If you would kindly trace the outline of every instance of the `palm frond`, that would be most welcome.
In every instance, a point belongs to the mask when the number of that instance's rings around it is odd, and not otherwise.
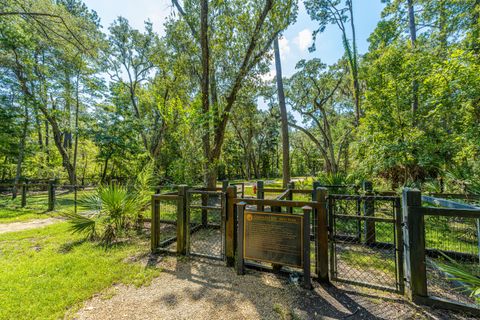
[[[70,228],[73,233],[84,234],[88,239],[92,239],[96,238],[97,234],[96,229],[96,222],[94,219],[74,213],[68,213],[64,215],[68,220],[70,224]]]
[[[451,276],[450,280],[455,280],[460,282],[464,284],[463,291],[466,291],[470,293],[470,296],[474,296],[479,302],[480,298],[476,296],[480,293],[480,278],[474,274],[469,270],[445,254],[440,252],[445,258],[447,262],[442,262],[437,264],[441,271]]]
[[[119,234],[135,226],[141,209],[143,208],[145,196],[140,193],[137,189],[124,186],[117,184],[99,186],[94,194],[87,196],[82,199],[82,204],[89,209],[93,209],[95,213],[90,218],[83,215],[75,214],[65,215],[72,225],[71,229],[75,233],[85,233],[87,237],[100,239],[102,243],[107,245],[112,243]],[[151,193],[148,187],[145,192],[149,197]],[[143,178],[143,182],[149,179]]]

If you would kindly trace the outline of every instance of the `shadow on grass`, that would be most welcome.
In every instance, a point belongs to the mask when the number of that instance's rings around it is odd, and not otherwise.
[[[79,246],[88,241],[87,239],[79,239],[81,240],[72,241],[62,244],[59,249],[58,252],[62,254],[65,254],[69,252],[75,248],[75,247]]]

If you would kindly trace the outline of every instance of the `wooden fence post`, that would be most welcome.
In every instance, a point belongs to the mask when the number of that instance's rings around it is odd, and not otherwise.
[[[225,204],[226,211],[225,244],[225,250],[227,266],[234,267],[235,257],[235,244],[237,240],[235,236],[236,232],[235,233],[236,220],[234,199],[236,198],[237,192],[237,186],[228,186],[226,192],[226,206]]]
[[[264,199],[264,182],[260,180],[261,181],[257,181],[257,199]],[[257,211],[261,211],[260,212],[264,211],[264,206],[262,205],[257,205]]]
[[[311,279],[310,246],[310,216],[312,208],[308,206],[303,206],[303,230],[304,228],[303,237],[303,249],[302,247],[303,253],[303,271],[304,275],[303,280],[303,287],[306,289],[312,289]]]
[[[312,201],[314,201],[315,197],[316,190],[321,186],[319,181],[314,181],[312,184]]]
[[[203,208],[201,210],[201,223],[203,227],[207,227],[208,225],[208,210]],[[201,194],[201,203],[202,207],[206,207],[209,205],[210,195],[208,194]]]
[[[295,183],[292,181],[287,184],[287,189],[292,190],[296,189],[295,188]],[[286,200],[293,200],[293,191],[292,191],[287,194]],[[289,207],[287,212],[289,213],[293,213],[293,207]]]
[[[225,192],[227,191],[227,187],[229,186],[229,181],[227,180],[223,180],[222,183],[222,192],[226,193]]]
[[[21,206],[23,209],[26,205],[27,199],[27,184],[28,183],[24,182],[22,184],[22,191],[21,202]]]
[[[329,265],[330,279],[337,279],[336,263],[335,244],[334,245],[335,238],[336,224],[336,220],[334,215],[335,201],[332,197],[328,197],[327,200],[328,217],[329,243],[329,248],[331,255],[329,261]]]
[[[395,243],[397,271],[398,286],[398,290],[400,294],[405,294],[405,286],[404,263],[404,254],[403,233],[402,226],[403,216],[401,203],[401,199],[397,198],[395,201],[395,231],[396,243]]]
[[[74,213],[77,214],[77,210],[78,194],[78,187],[77,182],[75,182],[74,187]]]
[[[272,264],[272,268],[274,273],[279,273],[281,270],[283,266],[284,265],[278,264]],[[282,213],[282,207],[280,206],[271,206],[271,212],[274,213]],[[287,212],[288,213],[293,213],[293,208],[289,207],[286,208]],[[291,200],[291,193],[290,193],[288,194],[287,195],[286,200]],[[287,186],[288,189],[293,186],[290,182]]]
[[[53,211],[55,208],[55,184],[56,180],[54,179],[50,179],[48,185],[48,211]]]
[[[375,222],[367,219],[365,221],[365,244],[374,244],[376,241],[375,226]],[[369,217],[373,217],[375,212],[375,207],[373,199],[368,199],[368,198],[364,200],[364,216]],[[363,181],[363,187],[366,196],[373,196],[373,188],[372,183],[368,181]]]
[[[317,188],[321,187],[320,186],[320,182],[318,181],[314,181],[312,185],[312,190],[311,199],[312,201],[316,201],[316,194]],[[317,235],[316,234],[316,224],[318,211],[314,208],[313,211],[313,222],[314,220],[313,227],[313,234]]]
[[[425,239],[424,216],[421,208],[422,204],[420,191],[404,188],[402,195],[403,219],[404,223],[403,234],[404,238],[405,272],[406,282],[409,288],[407,294],[413,301],[417,297],[428,297],[426,273],[425,248]]]
[[[238,237],[237,241],[236,264],[236,270],[238,275],[242,275],[245,274],[244,257],[244,252],[243,254],[244,248],[244,214],[246,203],[241,201],[237,206],[238,210],[238,216],[237,233]]]
[[[155,253],[159,245],[160,241],[160,215],[159,200],[158,202],[155,196],[156,195],[152,195],[151,200],[151,249],[152,253]]]
[[[178,188],[177,213],[177,253],[182,255],[186,255],[186,247],[187,243],[186,239],[187,231],[187,212],[186,201],[188,186],[186,185],[179,185]]]
[[[359,219],[356,223],[356,236],[358,243],[361,243],[362,239],[362,221],[363,220]],[[360,197],[355,201],[356,203],[356,215],[360,218],[362,214],[362,201],[363,201],[361,197]],[[354,190],[355,193],[358,197],[361,193],[360,192],[361,187],[359,185],[355,185]]]
[[[315,236],[316,240],[316,272],[318,277],[318,281],[325,283],[329,283],[328,262],[328,222],[327,203],[328,189],[324,188],[318,187],[315,192],[315,197],[313,200],[319,203],[319,208],[316,215],[314,222],[316,232]]]

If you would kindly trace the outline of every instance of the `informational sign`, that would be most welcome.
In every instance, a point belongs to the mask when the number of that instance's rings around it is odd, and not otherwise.
[[[303,216],[288,214],[257,212],[245,212],[244,217],[244,259],[256,260],[270,263],[295,267],[303,268]]]

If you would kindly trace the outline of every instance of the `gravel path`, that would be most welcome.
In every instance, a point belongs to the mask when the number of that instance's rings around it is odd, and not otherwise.
[[[4,233],[21,231],[26,230],[43,227],[46,226],[56,223],[63,220],[64,219],[58,218],[47,218],[45,219],[39,219],[31,220],[24,222],[16,222],[10,223],[0,224],[0,234]]]
[[[131,286],[117,285],[87,301],[84,306],[73,318],[78,319],[243,319],[455,319],[452,314],[415,307],[398,296],[394,295],[381,298],[377,295],[363,289],[338,286],[324,287],[314,283],[315,289],[310,291],[304,290],[286,278],[272,274],[248,270],[245,276],[237,276],[234,269],[206,260],[192,260],[170,257],[162,259],[157,265],[164,272],[148,286],[138,288]]]

